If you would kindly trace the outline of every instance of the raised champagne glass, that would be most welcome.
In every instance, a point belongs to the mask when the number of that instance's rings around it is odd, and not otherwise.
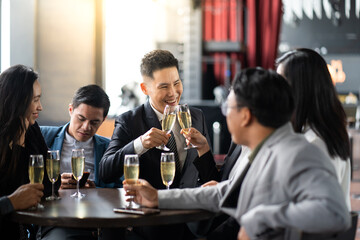
[[[46,198],[47,201],[57,200],[61,198],[55,195],[54,189],[54,185],[55,183],[58,179],[60,172],[60,157],[59,150],[49,150],[47,153],[46,164],[46,168],[47,174],[49,179],[52,184],[52,195]]]
[[[176,170],[175,163],[174,152],[169,152],[167,153],[163,153],[162,152],[160,161],[161,165],[161,175],[163,183],[166,187],[168,190],[170,187],[170,186],[173,182],[175,174],[175,168]]]
[[[30,155],[29,166],[29,170],[28,168],[29,174],[29,179],[31,184],[38,183],[43,183],[44,171],[44,164],[43,155],[39,154],[37,155]],[[30,208],[30,209],[43,208],[45,207],[39,203],[38,203],[37,207]]]
[[[85,158],[84,149],[73,149],[72,152],[72,157],[71,161],[72,171],[74,177],[77,182],[77,192],[71,195],[71,197],[79,199],[83,198],[86,195],[79,192],[79,182],[83,175],[85,163]]]
[[[139,158],[137,154],[134,154],[130,155],[125,155],[124,160],[124,175],[125,179],[129,185],[138,183],[137,182],[139,177]],[[130,199],[128,206],[125,207],[127,208],[133,208],[133,201],[134,197],[132,196],[128,198]]]
[[[161,124],[162,126],[162,130],[166,132],[168,134],[170,133],[175,123],[176,118],[175,107],[173,106],[165,105],[163,116]],[[166,144],[163,144],[157,147],[159,150],[169,151],[171,150],[164,145]]]
[[[191,116],[189,108],[187,104],[177,105],[177,117],[180,125],[184,133],[188,134],[190,130],[192,124],[191,120]],[[197,148],[191,143],[189,143],[184,149],[186,150],[194,148]]]

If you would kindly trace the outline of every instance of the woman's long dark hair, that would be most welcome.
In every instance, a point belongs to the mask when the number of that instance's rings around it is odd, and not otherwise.
[[[330,156],[338,156],[345,161],[350,155],[350,145],[346,127],[347,124],[346,115],[341,103],[339,100],[325,61],[319,54],[312,50],[308,49],[299,49],[288,52],[277,60],[277,65],[281,64],[280,69],[285,78],[291,83],[295,99],[295,110],[292,119],[293,128],[297,132],[302,132],[307,123],[315,133],[322,138],[326,145]]]
[[[19,155],[19,151],[12,151],[11,162],[7,163],[7,156],[9,153],[9,145],[12,143],[18,143],[22,134],[26,131],[25,117],[27,109],[31,102],[33,97],[33,84],[38,78],[38,74],[30,68],[23,65],[16,65],[9,68],[0,74],[0,169],[7,165],[8,167],[6,173],[11,174],[15,171]]]

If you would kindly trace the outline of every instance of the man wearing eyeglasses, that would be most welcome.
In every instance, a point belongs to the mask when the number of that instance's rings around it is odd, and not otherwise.
[[[189,189],[180,189],[165,191],[153,189],[145,180],[141,180],[139,185],[134,186],[125,184],[124,188],[133,192],[137,203],[150,207],[186,209],[191,208],[195,209],[200,208],[216,212],[223,212],[235,218],[241,226],[238,236],[238,240],[261,239],[294,239],[288,236],[297,232],[305,232],[313,235],[323,233],[330,234],[346,230],[350,225],[350,218],[340,185],[337,181],[336,173],[328,157],[317,147],[307,142],[303,136],[295,134],[289,121],[294,107],[294,102],[291,89],[285,79],[273,71],[268,71],[261,68],[244,69],[235,79],[232,89],[228,97],[228,106],[226,111],[228,128],[235,143],[245,145],[252,150],[247,163],[240,172],[239,170],[233,180],[222,182],[213,187]]]

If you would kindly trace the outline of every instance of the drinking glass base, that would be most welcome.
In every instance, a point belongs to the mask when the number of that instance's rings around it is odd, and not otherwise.
[[[160,150],[166,151],[170,151],[170,149],[164,145],[160,145],[160,146],[155,147]]]
[[[196,148],[198,147],[194,145],[190,143],[190,144],[185,147],[184,150],[187,150]]]
[[[59,200],[62,198],[55,195],[53,195],[48,197],[47,196],[46,201],[50,201]]]
[[[76,192],[70,196],[73,198],[75,198],[80,199],[86,196],[84,195],[86,194],[83,194],[79,192]]]
[[[39,210],[44,209],[44,206],[42,204],[38,203],[37,206],[31,207],[30,206],[29,210],[36,210],[41,209]]]

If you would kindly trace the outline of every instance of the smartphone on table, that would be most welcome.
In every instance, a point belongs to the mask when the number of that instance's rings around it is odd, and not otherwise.
[[[85,182],[86,183],[88,178],[90,174],[90,172],[83,172],[83,175],[79,182],[79,186],[80,188],[85,186]],[[72,179],[75,180],[74,176],[72,176]]]
[[[159,209],[151,208],[114,208],[113,211],[117,213],[124,213],[131,214],[142,215],[146,215],[159,214],[160,212],[160,210]]]

